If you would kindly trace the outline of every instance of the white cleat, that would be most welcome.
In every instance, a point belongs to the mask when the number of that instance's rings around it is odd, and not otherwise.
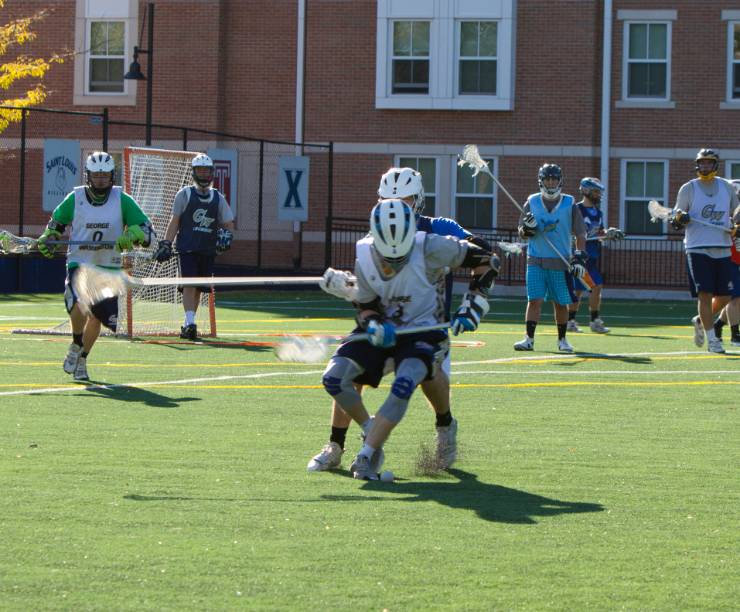
[[[709,340],[707,348],[708,352],[715,353],[723,354],[726,352],[721,339],[715,338],[716,339]]]
[[[518,342],[513,345],[514,350],[519,351],[533,351],[534,347],[534,339],[527,336],[522,341]]]
[[[317,454],[308,462],[307,471],[311,472],[324,471],[337,468],[341,465],[341,458],[344,451],[336,442],[331,441],[323,447],[321,451]]]
[[[558,339],[558,351],[565,353],[573,353],[574,351],[573,347],[569,343],[566,338]]]
[[[352,473],[354,479],[367,480],[378,480],[379,478],[378,473],[372,470],[370,459],[363,455],[358,454],[355,458],[351,465],[350,470]]]
[[[610,328],[607,328],[604,324],[603,320],[601,318],[597,318],[590,322],[589,326],[592,332],[601,334],[605,334],[610,332]]]
[[[71,343],[68,350],[65,360],[63,364],[63,370],[68,374],[73,374],[75,371],[78,359],[82,351],[82,347],[74,343]]]
[[[582,331],[579,326],[576,320],[572,319],[567,321],[567,326],[566,328],[568,332],[579,333],[583,332]]]
[[[457,457],[457,449],[456,438],[458,426],[457,420],[453,418],[450,426],[440,427],[436,427],[436,464],[439,469],[447,469],[453,465]]]
[[[703,347],[705,340],[705,332],[702,324],[700,319],[698,315],[697,315],[691,319],[694,327],[694,342],[697,347]]]
[[[86,366],[86,358],[82,357],[78,357],[76,365],[73,375],[74,380],[79,381],[89,381],[89,378]]]

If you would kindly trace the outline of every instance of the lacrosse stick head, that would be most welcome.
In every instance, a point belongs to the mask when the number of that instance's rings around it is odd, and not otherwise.
[[[655,200],[651,200],[648,204],[648,212],[653,223],[661,222],[668,219],[671,214],[671,209],[665,207]]]
[[[37,240],[31,238],[14,236],[11,232],[4,231],[0,231],[0,254],[28,254],[36,247]]]
[[[125,294],[129,288],[128,276],[125,272],[118,270],[107,270],[90,265],[82,264],[73,272],[71,282],[81,310],[86,314],[90,314],[92,307],[104,300],[117,297]]]
[[[523,252],[523,247],[522,243],[514,242],[506,242],[500,241],[495,243],[501,250],[505,256],[509,257],[512,255],[521,255]]]
[[[299,363],[315,363],[325,361],[328,354],[328,342],[326,338],[310,337],[293,337],[276,345],[274,349],[274,353],[279,361]]]
[[[475,170],[472,176],[474,177],[480,172],[482,171],[490,173],[487,163],[482,159],[477,145],[470,144],[465,146],[462,153],[459,158],[458,165],[461,167],[468,165]]]

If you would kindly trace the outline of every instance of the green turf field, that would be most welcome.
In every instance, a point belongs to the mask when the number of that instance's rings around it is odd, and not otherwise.
[[[459,420],[460,461],[446,474],[417,475],[416,460],[434,436],[434,417],[418,392],[405,418],[386,445],[386,466],[397,474],[396,483],[359,482],[344,471],[307,474],[306,463],[328,439],[330,403],[319,382],[324,364],[279,363],[268,346],[243,344],[274,341],[284,332],[344,333],[352,326],[352,312],[337,300],[314,293],[222,293],[218,310],[220,342],[153,344],[102,338],[87,362],[93,386],[74,384],[61,368],[69,338],[10,334],[12,327],[48,327],[64,318],[61,296],[0,296],[0,609],[5,610],[680,610],[736,610],[740,599],[740,533],[738,479],[740,463],[740,350],[729,347],[724,357],[694,347],[689,319],[695,309],[691,302],[607,302],[602,310],[610,335],[569,334],[577,355],[559,356],[549,308],[538,330],[535,353],[514,353],[512,343],[523,338],[523,300],[495,300],[479,332],[462,336],[453,349],[453,412]],[[354,425],[348,438],[345,469],[360,446]],[[366,394],[373,413],[388,390],[387,386]]]

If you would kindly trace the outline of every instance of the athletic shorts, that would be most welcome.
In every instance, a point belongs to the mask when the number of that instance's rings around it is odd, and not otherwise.
[[[118,297],[113,297],[104,299],[99,303],[94,305],[91,309],[92,315],[111,331],[116,332],[118,321]],[[78,301],[78,297],[73,287],[72,280],[79,269],[77,267],[67,271],[64,294],[65,306],[68,313],[71,313],[74,306]]]
[[[540,299],[548,301],[553,301],[561,305],[567,305],[575,302],[576,300],[573,290],[574,283],[571,275],[563,270],[558,270],[544,269],[537,265],[529,264],[526,270],[526,277],[527,297],[529,301]]]
[[[589,259],[587,260],[586,267],[587,271],[596,286],[603,285],[603,277],[601,273],[599,264],[600,258]],[[581,285],[576,280],[576,285],[579,286]]]
[[[203,277],[212,275],[215,261],[215,255],[211,253],[182,253],[179,255],[180,259],[181,275],[184,277]],[[211,286],[199,286],[195,288],[203,292],[211,292]],[[183,288],[178,286],[178,291],[182,292]]]
[[[446,331],[440,330],[416,333],[397,336],[395,346],[388,348],[375,347],[367,341],[346,342],[338,347],[334,355],[353,360],[363,371],[353,382],[374,387],[378,387],[383,376],[386,372],[385,366],[388,359],[392,360],[394,372],[403,360],[409,358],[417,358],[423,361],[427,368],[427,375],[426,380],[433,378],[449,351],[449,341]]]
[[[706,292],[716,296],[728,296],[733,294],[733,278],[735,274],[734,267],[730,257],[718,258],[713,258],[701,253],[686,253],[686,261],[690,290],[692,297],[697,297],[699,292]]]

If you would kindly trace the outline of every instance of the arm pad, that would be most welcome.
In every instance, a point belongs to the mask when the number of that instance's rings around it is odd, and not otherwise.
[[[60,235],[63,234],[66,229],[67,225],[59,222],[51,218],[47,225],[47,229],[52,230],[50,231],[58,232]]]

